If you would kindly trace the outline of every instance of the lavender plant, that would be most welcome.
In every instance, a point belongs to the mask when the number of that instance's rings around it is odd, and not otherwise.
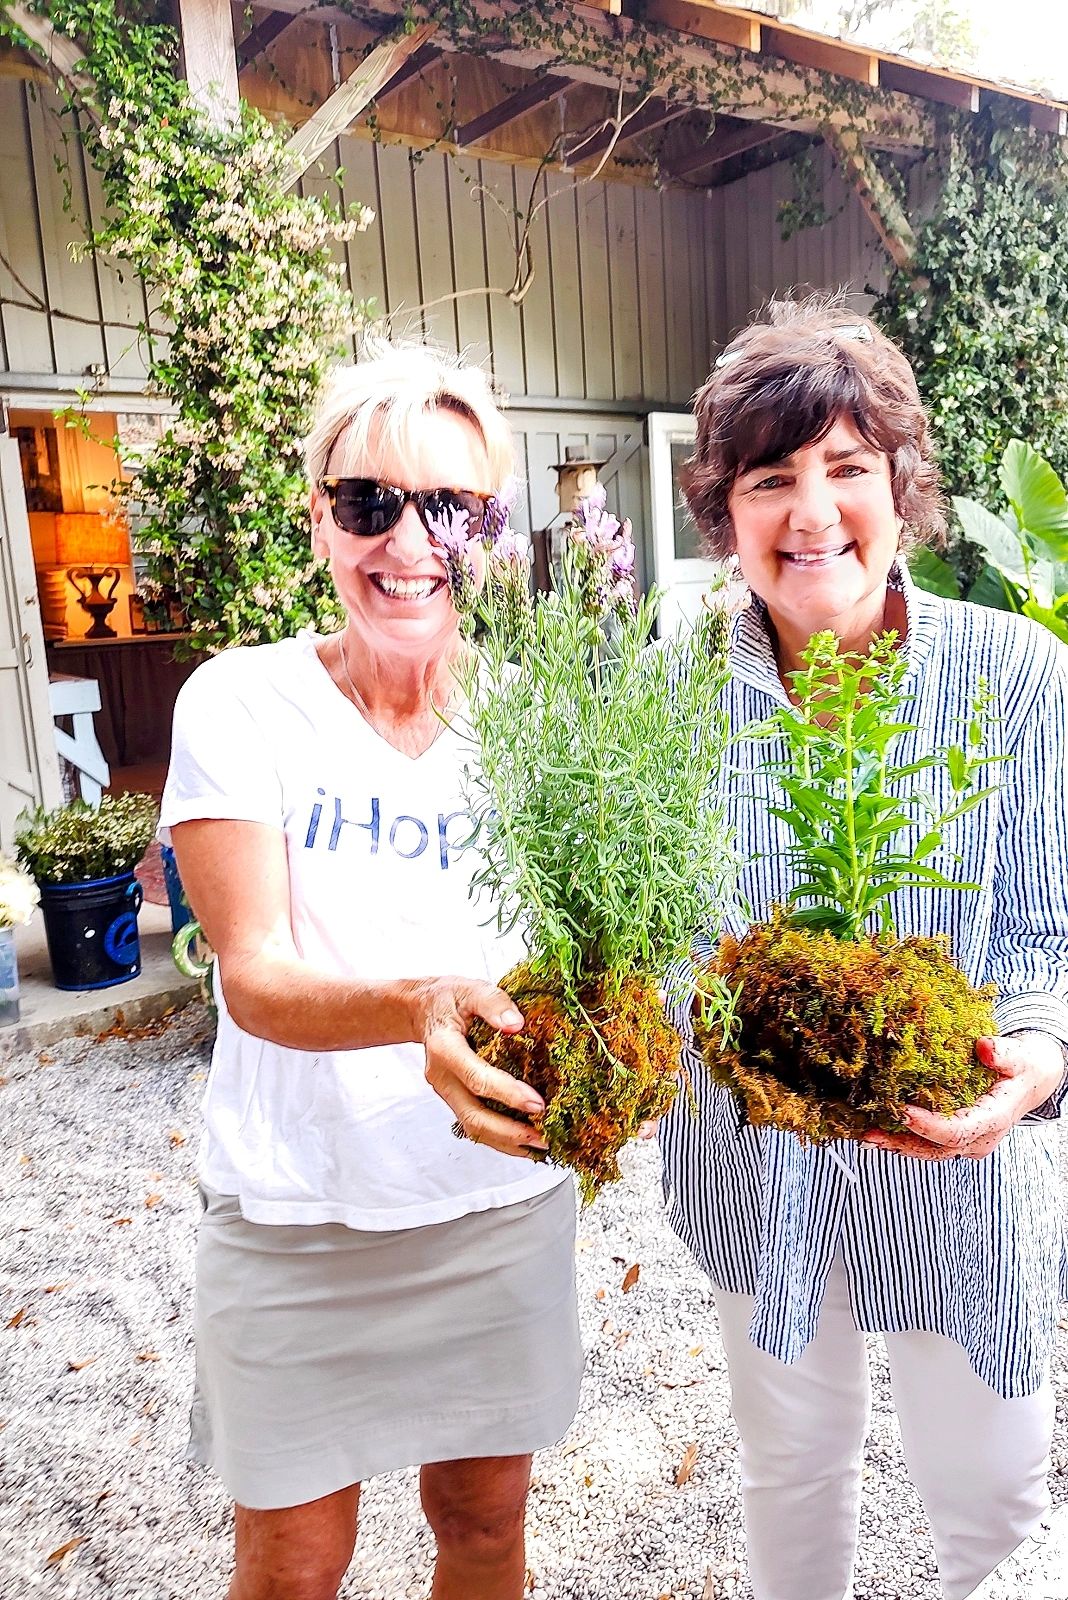
[[[478,607],[483,634],[462,675],[472,742],[478,753],[468,772],[468,800],[483,832],[484,862],[475,885],[490,890],[504,926],[522,928],[529,959],[501,980],[526,1015],[524,1031],[511,1039],[476,1027],[472,1038],[486,1058],[534,1084],[547,1102],[544,1130],[552,1158],[576,1167],[589,1198],[601,1182],[618,1176],[616,1152],[642,1121],[662,1113],[675,1091],[680,1041],[664,1015],[657,988],[670,964],[687,954],[696,928],[715,922],[731,876],[725,816],[709,796],[728,737],[719,695],[726,681],[727,609],[713,598],[687,637],[650,643],[659,597],[634,598],[631,526],[608,513],[602,488],[582,502],[565,543],[561,580],[555,593],[531,597],[527,552],[504,520],[494,530]],[[710,1004],[725,1003],[725,989],[713,981]]]

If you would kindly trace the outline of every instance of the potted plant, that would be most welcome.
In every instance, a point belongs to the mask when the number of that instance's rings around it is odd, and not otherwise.
[[[658,598],[634,601],[631,527],[607,513],[601,488],[583,502],[567,537],[558,590],[532,598],[525,545],[506,525],[498,525],[481,599],[476,600],[463,526],[441,530],[458,605],[479,608],[482,646],[463,674],[470,734],[478,759],[471,763],[468,800],[482,833],[485,859],[474,889],[488,888],[505,924],[522,928],[528,953],[525,962],[497,978],[525,1015],[523,1030],[509,1037],[476,1022],[469,1039],[484,1059],[533,1085],[547,1103],[542,1128],[551,1159],[574,1168],[587,1202],[602,1183],[619,1177],[617,1153],[643,1122],[661,1116],[677,1090],[681,1041],[665,1015],[659,989],[669,965],[686,955],[696,928],[711,915],[731,873],[722,812],[705,802],[727,740],[718,700],[726,679],[727,609],[720,596],[704,610],[689,637],[649,644]],[[710,1009],[726,1002],[722,984],[709,979]]]
[[[144,896],[133,871],[154,835],[158,813],[156,802],[147,794],[104,795],[97,810],[80,800],[51,811],[39,807],[21,817],[15,836],[19,857],[38,885],[54,982],[62,990],[81,990],[107,987],[136,977],[142,970],[136,917]]]
[[[745,735],[779,742],[785,754],[764,764],[782,796],[772,810],[790,829],[788,856],[798,878],[785,904],[739,939],[724,937],[708,972],[735,993],[729,1028],[717,1015],[698,1015],[697,1038],[713,1076],[733,1090],[745,1121],[787,1129],[812,1142],[858,1137],[870,1129],[901,1130],[906,1103],[946,1114],[972,1103],[991,1087],[995,1074],[975,1060],[974,1041],[994,1032],[991,985],[976,991],[953,963],[945,938],[897,937],[889,910],[894,892],[909,886],[975,889],[975,884],[955,883],[929,863],[951,824],[994,791],[976,786],[988,709],[988,695],[981,686],[962,745],[940,748],[903,766],[892,759],[895,739],[916,727],[903,719],[905,661],[890,633],[876,640],[865,657],[842,654],[832,632],[812,638],[799,671],[791,674],[794,701]],[[945,766],[951,802],[942,807],[912,784],[917,774]]]
[[[0,854],[0,1026],[16,1022],[19,1017],[19,990],[17,956],[14,938],[14,928],[28,923],[39,900],[38,889],[31,876],[8,856]]]

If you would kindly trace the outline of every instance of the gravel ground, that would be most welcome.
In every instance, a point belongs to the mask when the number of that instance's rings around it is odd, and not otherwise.
[[[5,1131],[0,1167],[0,1595],[91,1600],[221,1600],[225,1593],[229,1558],[229,1506],[214,1479],[183,1461],[185,1423],[192,1379],[190,1312],[196,1198],[192,1159],[210,1040],[204,1014],[194,1005],[169,1024],[140,1036],[70,1041],[10,1062],[0,1083],[0,1120]],[[628,1151],[625,1179],[579,1219],[579,1296],[588,1360],[581,1412],[565,1441],[537,1459],[529,1519],[530,1591],[535,1600],[747,1600],[735,1448],[713,1310],[706,1284],[662,1221],[654,1145]],[[938,1600],[931,1548],[917,1500],[905,1478],[878,1342],[874,1340],[875,1412],[868,1452],[857,1600]],[[432,1543],[420,1517],[412,1473],[376,1479],[366,1488],[358,1550],[342,1593],[345,1600],[399,1600],[428,1593]],[[1061,1410],[1054,1449],[1054,1499],[1068,1502],[1068,1430]],[[1068,1342],[1061,1331],[1056,1377],[1063,1393]]]

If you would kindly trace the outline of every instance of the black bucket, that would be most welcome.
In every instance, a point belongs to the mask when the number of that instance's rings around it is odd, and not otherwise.
[[[71,884],[40,886],[41,905],[55,986],[61,990],[90,990],[108,987],[137,977],[141,971],[141,958],[136,916],[143,900],[143,890],[131,871],[117,876]]]

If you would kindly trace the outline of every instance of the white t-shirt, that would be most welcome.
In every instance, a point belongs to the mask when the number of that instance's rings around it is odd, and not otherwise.
[[[316,653],[314,635],[307,633],[278,644],[228,650],[199,667],[183,687],[176,703],[171,764],[162,803],[161,827],[199,818],[247,819],[284,830],[289,864],[292,926],[298,953],[316,969],[370,980],[452,974],[497,982],[524,952],[516,935],[500,936],[490,906],[471,902],[468,885],[479,860],[461,788],[461,772],[473,753],[457,732],[446,728],[419,759],[406,757],[381,738],[334,683]],[[278,1046],[241,1030],[226,1011],[224,983],[216,982],[219,1028],[206,1092],[200,1170],[208,1187],[238,1197],[248,1220],[277,1224],[338,1222],[360,1230],[389,1230],[426,1225],[527,1199],[564,1181],[560,1170],[506,1156],[453,1136],[451,1111],[426,1083],[424,1049],[417,1043],[317,1053]]]

